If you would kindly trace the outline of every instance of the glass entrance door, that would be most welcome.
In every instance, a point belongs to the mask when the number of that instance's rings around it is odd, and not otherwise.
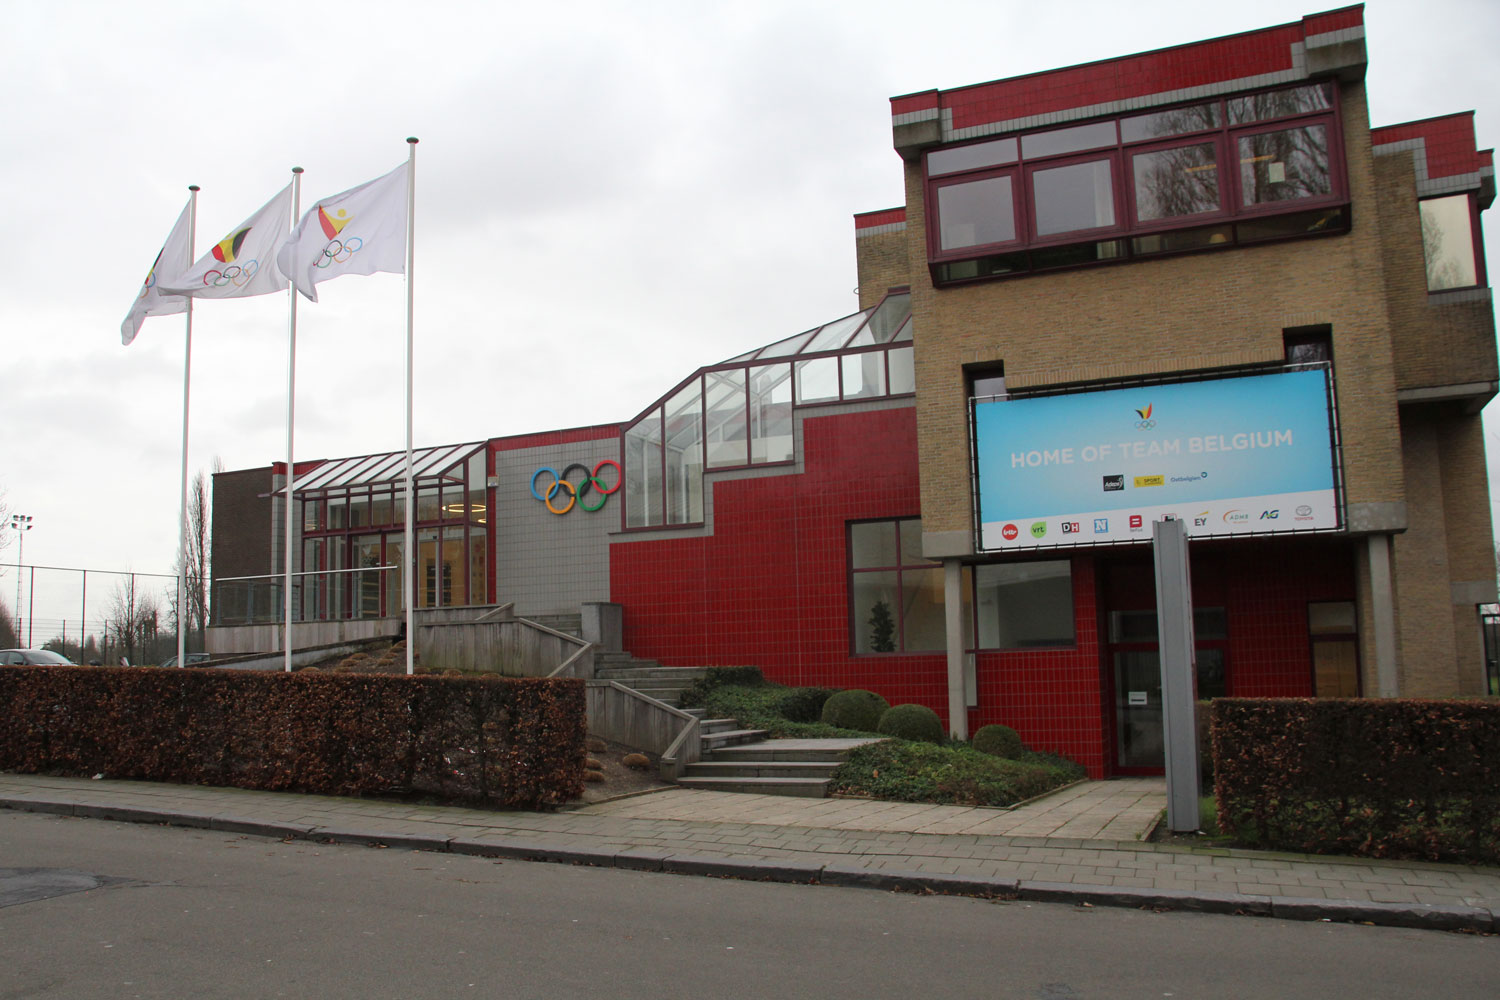
[[[1115,767],[1125,771],[1159,771],[1164,768],[1163,711],[1159,652],[1155,611],[1113,612],[1110,617],[1110,647],[1116,715],[1115,736]],[[1226,616],[1223,608],[1201,608],[1194,611],[1196,697],[1200,701],[1227,695],[1226,659]]]
[[[1115,694],[1117,716],[1116,735],[1116,764],[1128,768],[1164,767],[1163,721],[1159,654],[1156,649],[1114,652]]]

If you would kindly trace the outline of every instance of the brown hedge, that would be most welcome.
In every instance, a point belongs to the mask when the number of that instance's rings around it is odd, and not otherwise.
[[[586,722],[584,684],[570,679],[462,678],[126,668],[0,667],[0,770],[82,776],[103,773],[109,777],[329,794],[418,793],[503,807],[537,808],[567,802],[581,794]]]
[[[1500,700],[1216,699],[1212,704],[1212,742],[1220,829],[1241,842],[1289,850],[1496,864],[1500,859]]]

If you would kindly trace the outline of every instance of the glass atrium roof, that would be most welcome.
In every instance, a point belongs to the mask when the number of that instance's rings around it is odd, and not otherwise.
[[[731,365],[754,361],[759,362],[816,353],[912,340],[909,293],[899,293],[888,296],[878,305],[724,361],[721,365]]]

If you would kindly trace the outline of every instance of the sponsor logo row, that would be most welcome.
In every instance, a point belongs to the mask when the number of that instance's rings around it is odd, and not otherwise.
[[[1285,512],[1280,508],[1268,508],[1257,511],[1238,508],[1233,508],[1217,513],[1207,509],[1188,516],[1193,528],[1212,534],[1218,529],[1217,521],[1232,527],[1261,522],[1310,522],[1316,519],[1313,507],[1299,504],[1293,511]],[[1062,520],[1058,521],[1040,520],[1031,522],[1027,528],[1032,539],[1044,539],[1055,527],[1057,534],[1071,537],[1084,535],[1107,536],[1118,534],[1122,528],[1130,533],[1144,533],[1146,529],[1145,517],[1137,512],[1122,516],[1098,517],[1092,519],[1091,532],[1082,521]],[[1020,525],[1008,521],[1001,527],[1001,536],[1006,542],[1018,540],[1022,529]],[[1160,520],[1184,520],[1178,513],[1161,514]]]

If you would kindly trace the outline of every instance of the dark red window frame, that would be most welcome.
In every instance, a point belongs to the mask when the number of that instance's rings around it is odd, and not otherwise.
[[[1047,268],[1027,267],[1008,272],[946,279],[941,276],[943,265],[962,263],[993,256],[1114,239],[1121,240],[1122,253],[1099,263],[1136,259],[1138,254],[1130,248],[1130,238],[1297,213],[1347,205],[1349,199],[1339,84],[1333,80],[1319,80],[1216,97],[1221,109],[1219,126],[1167,136],[1117,142],[1112,146],[1031,159],[1020,156],[1014,163],[929,175],[926,158],[941,150],[929,150],[923,158],[928,258],[935,283],[947,285],[1029,274]],[[1320,124],[1328,129],[1329,194],[1241,207],[1239,141],[1242,137]],[[1219,209],[1142,223],[1137,220],[1133,165],[1135,154],[1213,142],[1219,171]],[[1032,177],[1038,170],[1111,157],[1116,225],[1037,237]],[[936,193],[943,187],[1004,175],[1014,176],[1013,197],[1017,239],[944,250],[941,245],[941,222]],[[1230,124],[1228,101],[1307,86],[1331,87],[1331,106],[1258,121]],[[1220,244],[1173,252],[1197,252],[1240,244],[1237,237]],[[942,150],[989,142],[1009,136],[987,136],[968,143],[947,145]],[[1152,113],[1204,104],[1202,98],[1156,109]],[[1135,111],[1098,120],[1121,121],[1141,114]],[[1059,125],[1051,125],[1014,136],[1058,130]],[[1290,233],[1286,239],[1312,234]],[[1138,256],[1163,256],[1160,251]]]

